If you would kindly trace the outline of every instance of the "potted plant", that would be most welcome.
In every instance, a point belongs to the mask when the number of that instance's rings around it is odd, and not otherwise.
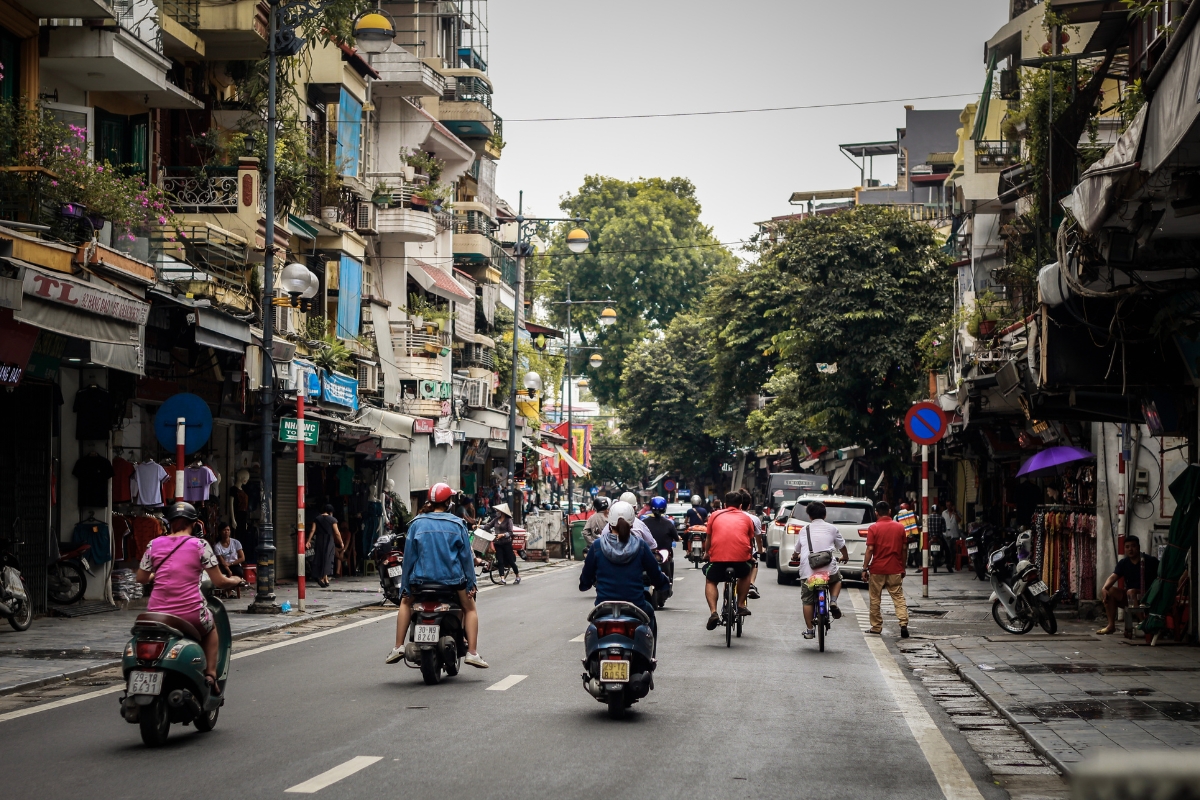
[[[317,170],[318,184],[317,188],[321,219],[325,224],[332,224],[338,221],[341,198],[341,184],[336,163],[332,159],[321,163]]]
[[[427,196],[427,189],[422,189],[421,191],[412,193],[409,199],[410,205],[414,210],[427,211],[430,200]]]
[[[377,207],[385,209],[389,207],[392,200],[392,187],[385,181],[380,181],[376,186],[373,194],[372,201]]]

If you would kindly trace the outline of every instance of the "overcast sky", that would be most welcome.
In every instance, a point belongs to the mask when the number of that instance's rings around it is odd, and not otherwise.
[[[506,146],[498,170],[498,192],[516,207],[518,191],[524,189],[526,208],[550,217],[558,212],[558,198],[577,189],[585,175],[597,173],[621,178],[686,176],[696,184],[704,220],[724,242],[740,240],[754,232],[753,222],[792,212],[787,200],[792,191],[855,186],[859,173],[837,150],[838,143],[891,139],[904,119],[903,102],[842,108],[683,118],[521,123],[522,118],[686,112],[837,103],[952,94],[978,95],[984,79],[983,44],[1006,20],[1009,0],[791,0],[591,2],[580,0],[490,0],[490,74],[495,85],[495,110],[505,121]],[[918,108],[963,108],[970,96],[912,102]],[[876,159],[876,177],[894,178],[894,163]]]

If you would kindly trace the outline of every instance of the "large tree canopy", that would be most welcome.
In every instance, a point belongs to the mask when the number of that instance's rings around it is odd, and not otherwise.
[[[801,439],[828,445],[858,444],[868,448],[881,463],[898,463],[907,445],[899,422],[925,381],[918,342],[950,313],[951,276],[933,230],[892,209],[864,206],[833,215],[812,217],[786,227],[781,241],[764,252],[750,272],[766,271],[744,281],[751,286],[777,285],[776,302],[784,329],[760,344],[764,351],[778,353],[779,360],[764,390],[775,399],[749,416],[748,426],[763,443],[794,443]],[[723,330],[750,330],[754,321],[726,322]],[[836,365],[836,371],[818,372],[818,364]],[[759,307],[750,307],[746,314],[761,314]]]
[[[572,328],[591,344],[601,347],[606,364],[593,375],[590,386],[601,403],[612,403],[618,399],[622,367],[627,353],[653,332],[664,330],[682,310],[697,305],[712,270],[732,263],[732,256],[699,220],[700,209],[693,184],[684,178],[625,180],[589,175],[577,194],[566,197],[560,206],[567,214],[588,219],[582,224],[592,238],[588,252],[574,257],[565,246],[565,233],[571,226],[562,226],[539,270],[540,276],[554,279],[546,298],[552,303],[565,298],[566,284],[570,283],[573,300],[613,300],[619,321],[610,328],[601,330],[596,322],[603,305],[584,305],[573,308]],[[567,322],[564,305],[549,305],[554,322],[561,326]],[[586,351],[580,354],[581,362],[590,354]]]
[[[681,470],[688,478],[717,478],[722,464],[732,452],[728,440],[707,434],[705,426],[707,412],[700,398],[712,378],[711,368],[703,344],[711,329],[709,321],[695,312],[676,315],[663,336],[642,341],[626,358],[621,383],[619,408],[624,428],[629,438],[639,441],[668,468]]]

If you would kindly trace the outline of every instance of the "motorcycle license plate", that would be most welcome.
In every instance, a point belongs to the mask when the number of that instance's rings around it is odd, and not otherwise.
[[[909,543],[908,548],[909,551],[914,551],[918,550],[919,545],[916,543]]]
[[[387,572],[388,576],[394,578],[400,576],[402,573],[402,565],[397,565],[389,567]]]
[[[129,695],[151,695],[156,696],[161,694],[163,683],[163,673],[151,671],[132,671],[129,678],[128,691]]]
[[[439,641],[440,627],[436,625],[415,625],[414,642],[435,644]]]
[[[630,661],[625,660],[606,660],[600,662],[601,671],[600,682],[610,682],[625,683],[629,682]]]
[[[978,547],[969,547],[968,546],[967,551],[969,555],[973,555],[977,553],[978,551]]]
[[[931,545],[930,548],[931,552],[940,552],[942,548],[941,547],[940,545]]]
[[[1048,587],[1043,581],[1035,581],[1028,586],[1028,590],[1031,594],[1036,595],[1048,592]]]

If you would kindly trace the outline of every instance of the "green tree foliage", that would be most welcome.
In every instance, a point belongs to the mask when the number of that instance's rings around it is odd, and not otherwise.
[[[518,355],[520,362],[518,377],[518,390],[523,389],[523,376],[526,371],[538,372],[543,381],[542,406],[544,410],[557,401],[557,393],[562,381],[564,358],[555,353],[539,350],[527,339],[521,339],[518,343]],[[511,390],[512,334],[513,321],[512,310],[498,305],[496,311],[496,325],[501,334],[496,340],[495,355],[499,384],[496,394],[496,404],[506,402]]]
[[[574,300],[614,300],[618,323],[602,331],[597,322],[602,305],[574,306],[571,327],[587,341],[601,346],[606,365],[595,374],[590,388],[602,403],[613,403],[619,396],[621,370],[626,356],[653,332],[665,330],[678,313],[697,304],[710,273],[719,266],[732,264],[732,256],[699,220],[700,209],[693,184],[684,178],[625,180],[589,175],[577,193],[562,200],[561,208],[569,215],[583,217],[592,242],[587,252],[576,257],[566,248],[565,235],[572,225],[561,225],[548,252],[538,265],[539,277],[553,279],[546,297],[551,302],[565,299],[565,283],[570,282]],[[563,305],[549,305],[555,325],[566,325],[566,311]]]
[[[591,479],[595,482],[612,481],[620,487],[624,487],[635,484],[648,477],[649,467],[649,460],[645,453],[622,431],[612,431],[604,424],[597,424],[592,427],[591,470]]]
[[[787,329],[763,344],[763,349],[777,351],[780,362],[764,389],[776,398],[764,410],[752,412],[746,424],[760,441],[838,445],[857,444],[865,447],[884,463],[901,459],[907,445],[899,423],[914,398],[920,395],[925,377],[919,343],[931,329],[940,326],[949,315],[952,280],[933,230],[892,209],[864,206],[830,216],[811,217],[788,227],[781,242],[765,251],[754,269],[768,270],[776,276],[779,303]],[[817,363],[837,364],[837,373],[818,373]]]
[[[705,421],[708,413],[701,399],[705,388],[712,379],[712,369],[703,344],[713,331],[710,321],[698,313],[689,312],[677,315],[667,328],[663,336],[647,339],[635,347],[626,358],[621,380],[619,408],[623,425],[629,436],[644,443],[647,450],[667,467],[680,470],[689,478],[718,478],[721,465],[732,453],[729,440],[706,433]]]

